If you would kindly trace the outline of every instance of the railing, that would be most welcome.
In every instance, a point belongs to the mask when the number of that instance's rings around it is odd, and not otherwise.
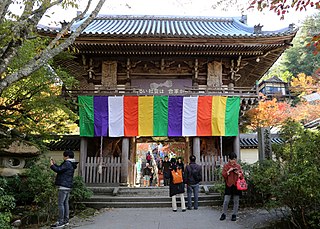
[[[125,87],[119,86],[117,87],[101,87],[94,89],[69,90],[66,90],[62,93],[65,95],[72,96],[70,97],[81,95],[142,95],[140,96],[147,95],[170,95],[175,96],[173,95],[188,96],[204,95],[231,96],[238,96],[246,98],[258,98],[258,92],[256,88],[242,87],[235,87],[231,89],[226,87],[185,87],[182,93],[179,89],[179,93],[165,94],[145,93],[141,93],[144,89],[133,87]]]
[[[202,168],[202,182],[200,183],[210,183],[219,180],[221,177],[221,171],[217,169],[220,167],[221,169],[222,167],[227,161],[226,157],[214,156],[201,156],[200,161],[200,163],[199,163]]]
[[[120,176],[121,164],[120,157],[104,157],[102,158],[102,162],[100,162],[100,157],[88,157],[86,162],[85,165],[85,173],[84,175],[85,179],[85,183],[96,183],[115,184],[119,184],[120,182]]]

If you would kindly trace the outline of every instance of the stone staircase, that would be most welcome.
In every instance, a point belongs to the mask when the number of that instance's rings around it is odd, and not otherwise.
[[[85,201],[81,202],[87,206],[98,209],[103,208],[152,208],[167,207],[171,207],[171,199],[169,196],[169,187],[140,187],[136,188],[122,187],[88,187],[93,191],[94,195],[89,199]],[[217,193],[210,193],[208,188],[204,186],[200,186],[199,201],[199,206],[221,206],[222,202],[221,195]],[[178,207],[180,203],[180,198],[177,197]],[[187,202],[187,195],[185,192],[185,199]]]

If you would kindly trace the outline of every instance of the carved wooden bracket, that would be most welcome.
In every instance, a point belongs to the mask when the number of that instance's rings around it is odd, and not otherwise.
[[[243,57],[239,56],[238,60],[236,61],[236,65],[235,67],[234,59],[231,60],[230,73],[230,77],[232,81],[238,81],[240,79],[241,75],[237,74],[240,69],[242,68],[241,65],[241,58]],[[236,77],[237,76],[239,77]]]
[[[160,68],[161,71],[163,71],[166,69],[164,68],[169,68],[171,65],[175,63],[175,61],[168,62],[167,63],[163,57],[160,61],[161,62],[155,61],[149,61],[152,63],[158,68]]]

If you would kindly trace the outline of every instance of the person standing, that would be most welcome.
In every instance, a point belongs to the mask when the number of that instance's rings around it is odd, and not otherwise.
[[[168,186],[170,182],[170,164],[171,164],[167,155],[164,157],[163,168],[164,184],[164,186]]]
[[[150,152],[148,152],[146,156],[146,162],[149,164],[151,164],[151,160],[152,158]]]
[[[173,158],[171,159],[170,176],[169,195],[172,199],[172,208],[173,212],[177,212],[177,206],[176,197],[177,195],[180,197],[182,213],[183,212],[187,211],[186,210],[184,195],[185,189],[185,185],[183,182],[183,174],[181,169],[177,167],[176,160],[177,159]],[[181,174],[181,180],[178,182],[175,181],[173,173]]]
[[[59,167],[51,157],[50,162],[50,168],[56,173],[57,173],[55,181],[55,185],[58,186],[58,204],[59,216],[58,220],[55,224],[51,225],[51,228],[62,228],[69,224],[69,200],[70,194],[73,184],[73,180],[74,172],[77,167],[77,162],[75,162],[74,155],[73,151],[69,150],[63,151],[63,162]]]
[[[233,152],[229,154],[229,159],[228,163],[224,165],[222,172],[222,175],[225,181],[225,193],[223,205],[223,212],[220,218],[220,220],[225,220],[229,203],[232,195],[233,197],[233,211],[231,219],[232,221],[236,221],[236,217],[238,212],[239,204],[239,200],[242,193],[242,192],[237,189],[236,184],[238,178],[243,178],[243,172],[241,167],[237,162],[237,155]]]
[[[146,163],[146,165],[144,169],[143,168],[143,172],[142,176],[143,174],[144,187],[149,187],[150,185],[150,178],[152,171],[150,167],[149,168],[149,163]]]
[[[187,209],[190,210],[192,209],[192,192],[194,196],[194,209],[197,210],[198,208],[199,187],[199,182],[203,181],[202,180],[202,170],[200,165],[196,164],[196,156],[192,155],[189,157],[190,161],[189,165],[186,166],[185,171],[185,182],[187,185],[187,198],[188,202],[187,205]]]
[[[161,180],[163,180],[163,167],[164,169],[163,165],[163,161],[161,157],[160,157],[158,162],[157,165],[158,171],[158,175],[157,184],[159,188],[161,185]]]
[[[182,172],[184,172],[184,164],[181,157],[178,157],[177,162],[177,166],[182,169]]]

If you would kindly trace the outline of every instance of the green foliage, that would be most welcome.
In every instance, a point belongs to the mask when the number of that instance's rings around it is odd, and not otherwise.
[[[12,216],[11,211],[14,213],[19,212],[23,212],[24,222],[35,223],[45,223],[52,222],[52,220],[56,219],[58,211],[57,204],[58,190],[54,183],[56,174],[50,169],[49,164],[50,164],[48,159],[42,159],[31,165],[27,173],[22,177],[18,176],[0,179],[0,191],[0,228],[7,228],[2,226],[6,222],[9,228]],[[70,210],[75,213],[79,209],[85,207],[77,203],[80,202],[92,196],[92,193],[84,184],[82,177],[78,176],[74,176],[74,185],[70,195]],[[16,201],[17,206],[14,205]]]
[[[311,41],[314,35],[318,33],[318,29],[320,24],[320,14],[318,13],[312,17],[308,17],[303,24],[297,35],[293,41],[293,47],[285,51],[284,57],[282,61],[282,65],[284,66],[284,71],[289,71],[295,76],[300,73],[304,73],[307,75],[313,75],[315,71],[319,68],[320,62],[320,55],[315,55],[316,48],[312,45],[308,45]]]
[[[57,206],[57,190],[54,184],[54,180],[55,174],[51,170],[49,166],[49,159],[41,159],[38,163],[32,165],[26,174],[26,177],[22,179],[20,186],[17,187],[21,193],[18,197],[20,197],[19,201],[23,204],[28,205],[29,211],[25,213],[31,218],[36,216],[38,222],[44,221],[47,222],[54,218],[56,213]]]
[[[86,187],[82,177],[80,176],[75,176],[74,179],[73,188],[70,195],[70,208],[74,208],[73,209],[75,212],[78,208],[82,208],[85,206],[79,204],[78,202],[80,202],[91,197],[93,194],[91,190],[90,190]]]
[[[296,227],[301,228],[319,228],[320,224],[320,192],[319,188],[320,172],[319,166],[320,164],[320,133],[302,129],[301,125],[289,120],[286,125],[282,128],[281,134],[285,137],[286,142],[280,147],[274,148],[276,160],[267,160],[260,163],[257,163],[252,166],[249,178],[252,185],[256,190],[256,195],[261,196],[265,206],[269,208],[284,208],[289,209],[291,216],[291,220]]]
[[[73,105],[71,101],[66,101],[61,95],[62,84],[65,86],[70,86],[75,84],[75,80],[66,72],[58,67],[54,69],[49,64],[36,71],[29,77],[21,80],[13,84],[5,90],[4,90],[0,99],[0,110],[2,117],[0,124],[16,129],[23,133],[27,134],[31,133],[36,134],[48,135],[53,133],[59,134],[70,133],[70,126],[75,126],[74,123],[78,116],[69,108]],[[24,45],[19,49],[17,57],[13,59],[9,66],[10,71],[14,72],[31,59],[37,54],[37,50],[43,48],[47,43],[46,39],[35,38],[35,39],[26,41]],[[65,58],[71,58],[68,54]],[[60,57],[65,55],[59,54]]]
[[[8,184],[5,178],[0,178],[0,228],[7,229],[11,228],[10,224],[12,215],[11,211],[14,209],[15,205],[15,200],[13,196],[7,193]]]

